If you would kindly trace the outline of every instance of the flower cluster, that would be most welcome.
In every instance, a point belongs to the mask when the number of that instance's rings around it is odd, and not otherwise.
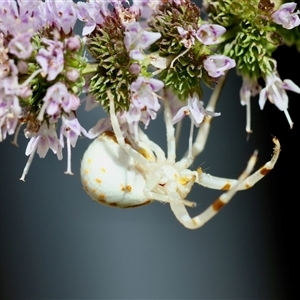
[[[247,106],[247,132],[251,132],[250,119],[250,98],[260,93],[259,104],[262,110],[267,99],[284,112],[291,127],[293,123],[289,115],[287,89],[300,94],[300,89],[290,80],[281,80],[278,74],[276,62],[272,57],[274,50],[284,42],[298,40],[289,38],[300,23],[295,2],[280,5],[270,0],[229,0],[225,1],[203,0],[203,11],[207,17],[203,18],[199,7],[189,0],[134,0],[132,4],[124,0],[94,0],[74,2],[70,0],[57,1],[53,0],[42,1],[2,0],[0,10],[0,142],[6,139],[8,135],[15,135],[14,141],[16,145],[19,130],[23,125],[25,136],[29,141],[25,153],[29,158],[20,179],[24,180],[36,151],[40,157],[45,157],[49,149],[62,160],[62,150],[66,145],[68,156],[67,174],[71,174],[71,147],[75,147],[78,138],[82,133],[89,138],[94,138],[112,126],[109,118],[100,119],[92,129],[86,130],[81,126],[76,114],[82,93],[95,104],[101,105],[106,112],[110,110],[108,92],[113,98],[117,116],[124,136],[133,142],[139,140],[140,124],[147,128],[151,121],[155,120],[162,103],[169,102],[173,117],[173,124],[180,122],[184,116],[189,115],[194,126],[199,127],[206,115],[212,117],[221,115],[204,108],[202,82],[213,89],[219,78],[235,67],[243,79],[240,95],[241,103]],[[79,20],[83,25],[82,36],[76,36],[74,26]],[[258,83],[261,78],[267,83],[263,89]],[[91,59],[84,57],[87,50]]]
[[[261,90],[259,103],[262,110],[266,99],[267,98],[284,112],[292,129],[293,123],[287,110],[288,106],[288,98],[285,90],[288,89],[293,91],[299,93],[300,89],[295,84],[289,80],[282,81],[278,76],[276,61],[272,58],[272,54],[282,43],[285,39],[286,34],[281,28],[290,30],[296,28],[300,24],[299,11],[294,12],[296,8],[296,2],[285,3],[279,6],[279,1],[264,0],[244,1],[213,1],[205,0],[204,5],[208,15],[209,20],[225,27],[227,31],[220,44],[220,52],[232,58],[236,61],[237,72],[243,77],[243,84],[240,92],[241,96],[241,103],[247,106],[247,117],[246,132],[251,133],[250,119],[250,98],[255,95]],[[262,89],[258,82],[261,77],[266,83],[266,88]]]
[[[28,171],[34,155],[37,151],[40,157],[45,157],[50,148],[61,159],[66,140],[68,152],[68,162],[67,173],[72,174],[71,167],[71,153],[70,146],[75,147],[78,136],[85,131],[80,125],[76,117],[76,111],[80,104],[79,94],[85,82],[83,71],[87,63],[83,55],[83,44],[81,38],[73,34],[73,29],[77,20],[77,7],[72,1],[59,2],[55,1],[13,1],[7,0],[1,2],[0,15],[0,45],[1,52],[0,71],[0,141],[4,140],[7,136],[15,133],[15,143],[17,143],[17,134],[21,126],[25,124],[24,134],[29,140],[26,152],[29,158],[21,177],[23,181]]]

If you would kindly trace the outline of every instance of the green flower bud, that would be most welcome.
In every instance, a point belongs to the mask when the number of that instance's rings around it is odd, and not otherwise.
[[[217,80],[209,76],[203,65],[203,60],[213,53],[208,47],[204,45],[194,37],[196,32],[202,23],[200,16],[200,9],[193,3],[188,0],[178,3],[167,1],[161,4],[153,15],[149,23],[149,27],[156,32],[160,32],[162,36],[159,40],[152,45],[150,49],[153,52],[158,51],[160,57],[165,59],[169,63],[159,74],[159,79],[163,81],[166,87],[170,87],[180,100],[186,100],[190,94],[197,93],[201,98],[203,93],[200,83],[202,79],[208,86]],[[179,29],[186,31],[187,37],[186,44],[183,36],[179,34]]]
[[[278,46],[282,44],[282,37],[278,34],[277,25],[273,21],[271,17],[272,13],[279,7],[280,3],[275,3],[275,1],[265,0],[256,0],[248,1],[244,0],[222,1],[211,1],[205,0],[204,5],[210,21],[214,23],[219,24],[226,27],[227,31],[222,38],[222,42],[218,50],[223,54],[232,58],[236,61],[238,73],[248,78],[256,79],[260,78],[263,74],[267,74],[273,71],[275,67],[275,63],[272,57],[272,53]],[[226,20],[223,16],[227,16]]]
[[[110,90],[115,100],[115,107],[116,111],[124,110],[128,110],[130,102],[130,93],[129,88],[132,82],[136,80],[138,74],[132,74],[130,71],[130,67],[132,63],[124,43],[124,28],[118,15],[113,14],[111,15],[103,16],[104,20],[102,24],[98,24],[93,32],[88,36],[87,43],[87,48],[95,60],[97,66],[97,70],[90,80],[90,91],[95,97],[98,102],[107,110],[109,106],[109,102],[106,91]]]

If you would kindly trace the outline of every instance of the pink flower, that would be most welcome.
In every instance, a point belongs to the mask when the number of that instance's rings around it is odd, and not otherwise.
[[[133,0],[133,6],[137,7],[140,11],[142,19],[143,18],[148,19],[152,14],[155,10],[156,6],[160,5],[159,4],[159,1],[151,0]]]
[[[44,112],[46,111],[48,115],[52,116],[53,115],[58,114],[61,112],[61,108],[63,108],[65,112],[70,112],[72,103],[70,101],[70,95],[65,85],[66,84],[60,83],[62,82],[58,82],[48,88],[45,96],[43,99],[44,103],[42,107],[38,116],[39,121],[44,119]]]
[[[300,89],[292,80],[286,79],[282,81],[279,77],[274,74],[270,74],[266,76],[266,87],[261,90],[259,98],[259,104],[261,109],[263,109],[267,98],[268,98],[270,102],[276,105],[278,109],[284,112],[291,128],[293,127],[293,123],[291,119],[287,110],[288,108],[288,98],[286,90],[290,90],[299,94],[300,94]]]
[[[253,97],[257,95],[261,90],[261,87],[256,80],[251,79],[246,77],[243,77],[243,82],[242,86],[240,90],[240,100],[242,105],[246,105],[250,102],[250,98],[251,96]]]
[[[30,57],[33,49],[31,42],[32,33],[26,32],[27,33],[20,34],[12,39],[8,44],[9,52],[15,55],[19,58],[22,59],[26,59]]]
[[[58,1],[46,0],[46,9],[48,22],[51,24],[55,24],[57,28],[67,34],[73,29],[77,20],[77,15],[76,4],[71,0]]]
[[[59,144],[62,149],[64,145],[63,137],[65,137],[67,141],[67,151],[68,155],[67,164],[67,171],[64,173],[68,174],[73,175],[72,171],[71,170],[71,146],[74,148],[76,145],[78,138],[81,134],[82,133],[87,137],[89,137],[89,135],[86,131],[80,124],[78,120],[73,112],[71,112],[68,116],[63,114],[62,119],[62,123],[60,131]]]
[[[196,32],[189,24],[188,29],[189,30],[186,30],[181,27],[177,27],[178,32],[182,38],[182,41],[181,41],[187,49],[191,48],[191,46],[195,44],[195,38]]]
[[[195,44],[195,37],[204,45],[210,45],[217,44],[218,42],[218,37],[225,33],[226,29],[223,27],[219,25],[209,24],[202,24],[197,31],[193,29],[189,24],[188,29],[189,30],[186,30],[181,27],[177,27],[179,33],[182,38],[182,42],[185,46],[188,50],[191,46]]]
[[[47,50],[43,48],[40,49],[36,57],[36,61],[40,64],[45,74],[49,76],[46,78],[50,81],[55,79],[63,70],[64,66],[64,51],[62,42],[49,40],[44,38],[43,42],[48,45]]]
[[[122,131],[125,135],[126,136],[129,132],[136,140],[138,137],[139,123],[141,119],[142,112],[141,109],[136,108],[134,105],[130,105],[129,111],[119,114],[119,121],[121,125],[122,123]],[[147,126],[150,120],[147,120]]]
[[[299,16],[298,17],[299,12],[293,13],[297,5],[297,4],[293,2],[288,2],[290,3],[285,3],[281,5],[279,9],[272,14],[272,18],[274,22],[282,26],[287,29],[291,29],[299,25],[300,21]]]
[[[149,119],[146,117],[148,121],[145,123],[146,128],[149,123],[150,119],[156,118],[156,113],[160,107],[157,96],[155,92],[159,91],[164,85],[162,81],[155,79],[150,79],[140,76],[139,76],[136,81],[131,84],[131,91],[133,92],[132,99],[132,103],[134,107],[140,110],[144,110],[143,118],[145,121],[145,112],[151,118]]]
[[[46,121],[44,121],[35,136],[31,137],[31,138],[27,146],[25,154],[28,156],[29,155],[34,151],[35,151],[39,154],[40,158],[44,158],[46,155],[49,149],[50,149],[55,153],[57,152],[58,146],[58,139],[54,123],[49,126],[48,126]]]
[[[251,104],[250,100],[251,96],[255,96],[261,91],[261,87],[258,83],[257,80],[251,79],[247,77],[243,77],[243,82],[242,86],[240,90],[240,98],[241,104],[246,106],[246,130],[247,134],[252,132],[251,127]]]
[[[90,34],[95,28],[97,23],[98,24],[102,24],[103,22],[103,14],[106,15],[109,13],[108,7],[109,3],[109,1],[101,1],[91,0],[88,2],[83,2],[81,1],[77,2],[77,6],[78,18],[81,21],[85,23],[82,33],[83,36]]]
[[[219,114],[221,113],[216,113],[209,111],[205,110],[202,103],[199,99],[199,96],[195,93],[191,96],[189,96],[188,101],[188,105],[181,108],[173,118],[171,123],[175,124],[181,120],[182,120],[184,116],[189,115],[191,118],[195,126],[198,127],[201,123],[206,115],[212,116],[212,117],[221,115]]]
[[[72,51],[75,51],[80,49],[81,48],[81,44],[80,40],[78,36],[73,36],[69,38],[66,41],[66,48]]]
[[[25,154],[29,157],[22,174],[20,180],[25,181],[25,176],[27,175],[35,154],[37,152],[41,158],[45,157],[49,149],[53,150],[53,153],[57,153],[58,149],[59,143],[55,129],[55,125],[51,124],[48,126],[45,120],[40,127],[37,133],[32,136],[27,146]]]
[[[207,57],[204,61],[204,67],[207,71],[210,76],[215,78],[225,74],[225,71],[235,67],[236,64],[234,60],[224,55],[212,55]]]
[[[14,134],[16,128],[18,124],[18,120],[21,115],[21,109],[18,98],[14,95],[4,95],[2,89],[0,89],[0,142],[4,140],[6,138],[7,134],[11,135]]]
[[[154,92],[156,92],[160,90],[164,85],[162,81],[155,79],[149,79],[142,76],[139,76],[136,81],[131,84],[131,90],[133,93],[132,97],[132,101],[133,105],[137,108],[142,109],[146,106],[149,109],[156,111],[160,108],[160,105],[158,101],[157,97]]]
[[[101,134],[111,128],[110,118],[102,118],[88,131],[89,138],[93,139]]]
[[[196,37],[202,44],[207,45],[212,45],[218,43],[218,37],[225,33],[227,31],[226,30],[223,26],[211,24],[204,24],[200,26],[196,33]]]
[[[137,60],[141,60],[145,57],[144,56],[141,50],[141,49],[145,49],[160,38],[161,34],[157,32],[152,32],[143,30],[138,22],[131,22],[133,23],[128,23],[126,26],[126,30],[124,33],[125,37],[124,38],[124,43],[126,48],[129,52],[130,57]]]

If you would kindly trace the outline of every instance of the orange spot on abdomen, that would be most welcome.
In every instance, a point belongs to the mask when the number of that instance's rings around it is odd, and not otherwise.
[[[105,197],[106,199],[105,194],[100,194],[98,195],[98,199],[101,203],[105,203],[106,202],[105,199]]]

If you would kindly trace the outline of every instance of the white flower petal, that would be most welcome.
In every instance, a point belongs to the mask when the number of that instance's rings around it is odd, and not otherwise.
[[[267,99],[267,88],[263,88],[260,93],[259,100],[259,105],[261,110],[263,109]]]
[[[290,90],[296,93],[300,94],[300,89],[293,81],[289,79],[285,79],[284,81],[283,79],[283,88],[287,90]]]

